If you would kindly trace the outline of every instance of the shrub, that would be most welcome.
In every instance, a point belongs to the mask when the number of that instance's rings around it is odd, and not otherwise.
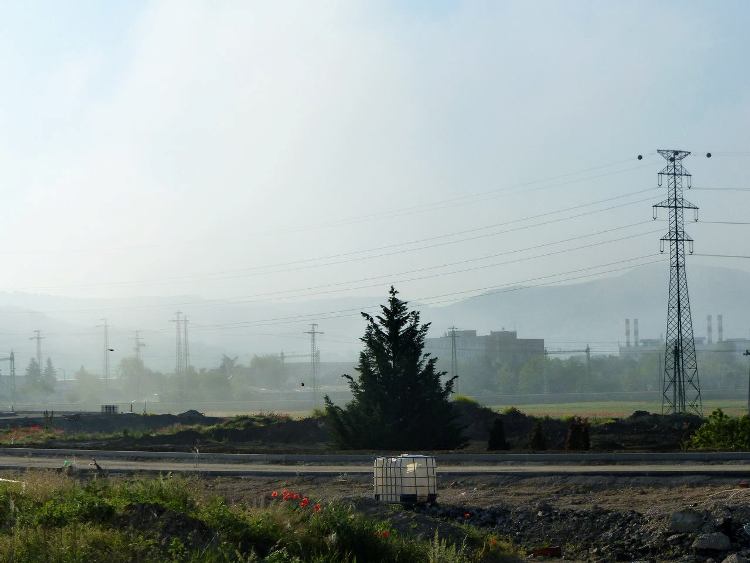
[[[739,417],[731,417],[725,414],[721,409],[716,409],[693,435],[688,442],[688,447],[695,449],[707,449],[733,451],[750,449],[750,418],[746,415]]]
[[[590,449],[589,423],[587,419],[575,416],[570,419],[565,444],[565,449],[569,451],[586,451]]]
[[[498,417],[493,422],[490,432],[487,449],[491,451],[502,450],[509,450],[509,445],[506,440],[504,426],[502,418]]]
[[[530,436],[529,441],[529,448],[533,451],[542,451],[547,449],[546,441],[543,429],[542,421],[540,419],[536,419],[533,426]]]

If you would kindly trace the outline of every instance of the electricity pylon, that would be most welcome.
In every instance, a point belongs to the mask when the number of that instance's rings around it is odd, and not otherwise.
[[[670,274],[664,366],[662,385],[662,413],[671,414],[692,412],[702,417],[702,403],[686,272],[685,242],[688,243],[689,254],[693,252],[693,240],[684,230],[684,209],[693,209],[695,221],[698,221],[698,207],[683,198],[683,179],[690,189],[692,177],[681,161],[691,153],[687,151],[669,149],[657,151],[667,160],[667,165],[658,175],[658,183],[660,187],[666,177],[667,199],[653,206],[653,215],[656,220],[658,208],[668,209],[669,232],[661,239],[661,252],[665,251],[665,245],[669,243],[670,259]]]

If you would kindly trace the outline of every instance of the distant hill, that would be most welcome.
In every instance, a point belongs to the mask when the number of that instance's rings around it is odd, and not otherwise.
[[[502,328],[518,330],[520,337],[542,337],[565,348],[565,342],[592,343],[592,347],[607,348],[625,342],[624,319],[639,318],[640,338],[659,338],[665,331],[668,284],[668,271],[661,265],[653,265],[629,271],[621,275],[578,284],[538,287],[516,291],[479,296],[445,307],[431,309],[428,314],[435,330],[439,332],[454,323],[464,329],[475,328],[483,332]],[[724,337],[748,337],[750,328],[750,300],[745,293],[750,286],[750,274],[734,269],[700,267],[690,264],[688,277],[695,336],[706,336],[706,315],[714,314],[714,338],[716,338],[716,315],[722,313],[724,317]]]
[[[137,299],[76,299],[20,293],[0,293],[0,354],[15,348],[20,372],[34,353],[34,343],[28,339],[37,327],[44,333],[43,350],[70,375],[83,363],[93,372],[101,369],[103,352],[101,319],[106,316],[111,327],[112,365],[133,352],[133,330],[150,328],[142,333],[147,346],[143,351],[149,366],[161,370],[170,370],[174,363],[174,325],[169,321],[179,309],[190,316],[191,357],[196,367],[217,365],[223,352],[247,363],[253,353],[284,353],[299,356],[289,361],[307,361],[309,322],[318,322],[325,333],[320,340],[322,361],[352,361],[356,358],[365,321],[357,313],[362,306],[382,303],[386,291],[376,297],[351,297],[290,303],[223,303],[187,295],[167,298],[146,297]],[[462,329],[476,329],[483,333],[500,329],[517,330],[520,337],[546,338],[549,348],[575,348],[590,343],[595,350],[616,350],[618,342],[624,343],[624,318],[639,318],[641,338],[657,338],[664,333],[668,272],[662,264],[632,270],[621,275],[578,284],[536,287],[474,297],[445,306],[421,306],[416,300],[411,303],[422,311],[423,320],[432,322],[432,335],[440,335],[453,324]],[[706,315],[724,313],[725,337],[747,337],[750,329],[750,301],[745,294],[750,285],[750,273],[732,269],[703,267],[690,264],[689,280],[696,337],[706,335]]]

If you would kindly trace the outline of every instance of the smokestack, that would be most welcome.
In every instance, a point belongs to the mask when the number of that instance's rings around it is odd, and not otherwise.
[[[717,326],[718,338],[718,342],[723,342],[723,315],[718,313],[717,318]]]
[[[710,344],[709,345],[713,343],[713,329],[712,316],[710,313],[707,317],[707,344]]]
[[[637,318],[636,317],[633,321],[633,345],[637,347],[638,345],[639,347],[639,322]]]
[[[630,348],[631,344],[630,320],[631,319],[627,318],[626,317],[625,322],[626,343],[626,347]]]

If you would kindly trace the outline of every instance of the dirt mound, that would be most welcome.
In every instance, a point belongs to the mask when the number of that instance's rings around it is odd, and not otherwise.
[[[556,509],[541,501],[531,506],[518,507],[498,506],[485,508],[459,505],[418,507],[414,510],[438,519],[466,523],[493,530],[500,535],[512,538],[516,544],[532,550],[542,546],[561,546],[565,558],[582,560],[599,559],[615,561],[652,560],[677,560],[695,556],[696,539],[708,535],[724,535],[728,538],[726,552],[750,552],[750,537],[742,527],[748,516],[748,506],[736,507],[720,506],[707,513],[702,524],[688,533],[674,533],[670,528],[668,515],[661,514],[651,516],[630,510],[580,509]]]
[[[602,451],[634,450],[645,451],[677,451],[702,423],[702,419],[695,415],[664,415],[649,413],[645,411],[637,411],[628,417],[590,426],[591,449]],[[490,429],[495,419],[502,419],[506,440],[512,450],[527,450],[529,446],[529,438],[536,420],[541,420],[546,445],[548,450],[564,450],[569,423],[565,420],[545,418],[539,419],[512,407],[501,414],[474,403],[461,401],[453,403],[458,415],[459,424],[464,427],[467,438],[478,446],[488,441]]]
[[[686,414],[678,415],[663,415],[648,413],[644,411],[636,411],[629,417],[597,425],[591,427],[591,448],[598,450],[636,450],[659,451],[672,451],[681,449],[684,443],[697,429],[702,423],[702,419],[695,415]]]
[[[464,435],[471,441],[486,445],[491,427],[496,419],[502,419],[504,428],[506,440],[512,449],[528,450],[530,435],[537,418],[512,408],[501,414],[475,403],[464,401],[458,401],[453,403],[459,425],[464,428]],[[548,449],[556,450],[563,449],[568,426],[566,422],[558,419],[544,418],[542,422],[543,432]]]

